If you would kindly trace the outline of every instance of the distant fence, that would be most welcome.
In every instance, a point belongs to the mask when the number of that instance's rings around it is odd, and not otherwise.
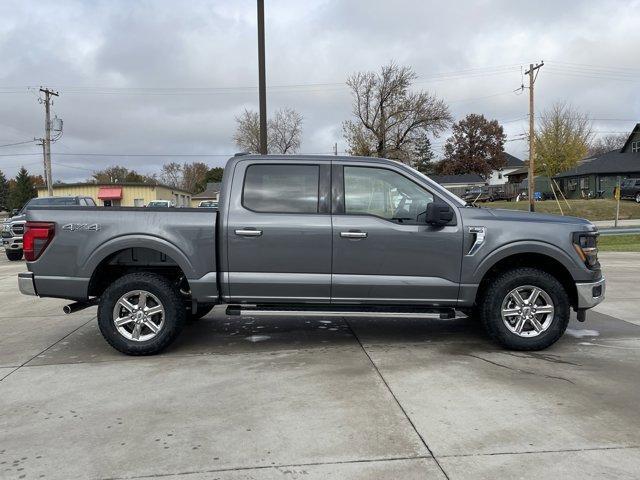
[[[491,194],[498,191],[503,191],[507,196],[511,198],[515,198],[518,194],[526,190],[526,189],[521,186],[521,184],[509,183],[499,185],[488,185],[481,187],[485,191]],[[448,187],[444,186],[451,192],[458,196],[464,195],[469,189],[474,187],[467,186],[465,187]]]

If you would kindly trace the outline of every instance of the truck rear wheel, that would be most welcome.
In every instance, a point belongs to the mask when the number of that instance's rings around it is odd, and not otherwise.
[[[570,307],[568,295],[563,286],[556,278],[544,271],[533,268],[517,268],[503,273],[493,280],[482,296],[478,308],[481,320],[487,332],[492,339],[506,348],[516,350],[539,350],[547,348],[554,343],[565,333],[570,317]]]
[[[8,260],[11,261],[18,261],[22,259],[23,255],[23,251],[21,250],[6,250],[6,255]]]
[[[130,355],[152,355],[160,352],[176,339],[184,325],[186,314],[179,291],[169,280],[159,275],[150,273],[132,273],[118,279],[106,289],[100,299],[98,310],[98,322],[101,333],[110,345],[121,352]]]

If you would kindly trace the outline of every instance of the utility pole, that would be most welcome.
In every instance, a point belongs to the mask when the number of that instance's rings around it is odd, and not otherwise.
[[[48,171],[47,162],[45,143],[45,142],[44,138],[36,138],[38,139],[33,139],[37,141],[38,141],[37,145],[42,147],[43,157],[43,167],[45,186],[48,190],[48,184],[47,180],[48,176],[47,171]]]
[[[266,85],[265,62],[265,39],[264,16],[264,0],[257,0],[257,15],[258,37],[258,56],[259,78],[259,105],[260,127],[260,154],[267,154],[267,124],[266,101]]]
[[[45,106],[45,137],[43,143],[43,148],[45,167],[45,179],[49,196],[53,196],[52,170],[51,165],[51,129],[50,108],[52,101],[52,96],[59,96],[58,92],[45,88],[40,87],[40,92],[44,93],[46,97],[42,101]]]
[[[537,72],[544,64],[543,60],[540,64],[535,65],[531,64],[525,74],[529,75],[529,156],[528,181],[529,211],[534,212],[535,210],[535,202],[534,198],[535,190],[535,151],[534,112],[534,86],[537,76]]]

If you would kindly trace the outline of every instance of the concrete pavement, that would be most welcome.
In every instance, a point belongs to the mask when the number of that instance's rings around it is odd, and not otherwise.
[[[187,328],[177,343],[161,356],[142,358],[126,357],[111,349],[99,336],[92,308],[68,317],[60,313],[64,302],[18,296],[15,275],[25,265],[0,261],[0,478],[97,479],[166,477],[173,480],[230,479],[355,479],[636,478],[640,467],[640,416],[636,415],[640,389],[640,318],[634,310],[640,299],[633,298],[640,254],[605,254],[601,255],[608,281],[607,301],[583,324],[573,321],[566,336],[545,352],[506,352],[490,344],[473,319],[442,321],[388,319],[234,318],[217,311]]]

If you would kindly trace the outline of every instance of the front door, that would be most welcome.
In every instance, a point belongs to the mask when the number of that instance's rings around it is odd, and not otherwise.
[[[331,262],[330,163],[299,160],[269,163],[264,160],[247,160],[237,163],[233,176],[226,229],[227,253],[227,279],[228,295],[224,295],[228,301],[239,301],[251,303],[274,302],[299,303],[326,303],[330,302]]]
[[[333,166],[333,181],[334,189],[332,303],[406,304],[422,304],[452,305],[457,302],[461,265],[463,235],[459,217],[445,227],[433,227],[424,222],[426,208],[429,203],[440,199],[394,166],[347,164]]]

